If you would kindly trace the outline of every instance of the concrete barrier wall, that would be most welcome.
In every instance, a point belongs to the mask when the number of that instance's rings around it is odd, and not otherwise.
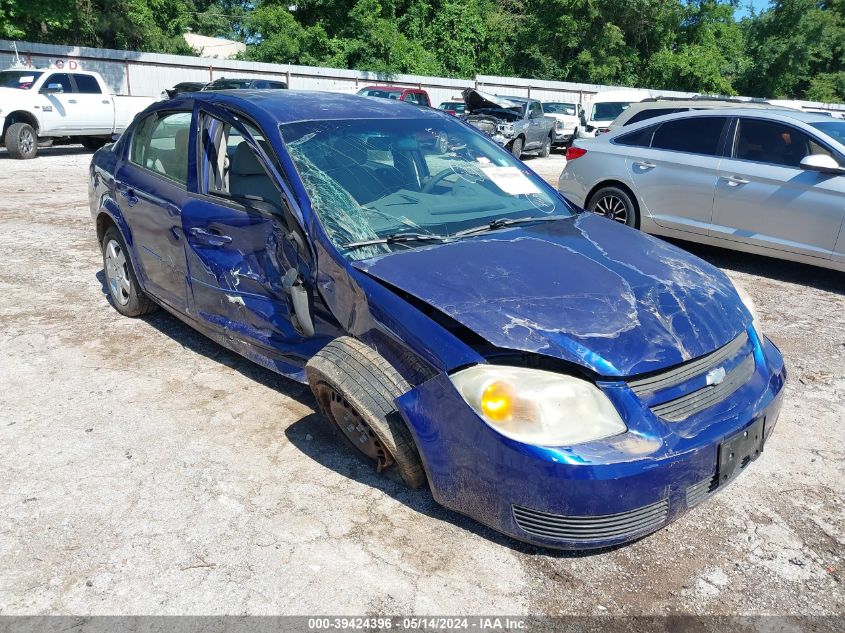
[[[22,42],[16,42],[17,50],[24,63],[37,67],[47,67],[53,64],[72,65],[99,72],[115,94],[158,97],[164,89],[182,81],[208,81],[222,77],[258,77],[285,80],[291,89],[354,92],[366,85],[380,83],[422,88],[428,92],[434,105],[457,96],[467,87],[476,87],[494,94],[537,98],[541,100],[575,101],[588,105],[596,93],[623,87],[603,85],[480,75],[471,80],[411,75],[374,73],[363,71],[194,57]],[[15,60],[12,41],[0,39],[0,69],[8,68]],[[807,107],[830,109],[845,112],[845,105],[801,101]],[[694,93],[665,90],[652,90],[655,95],[684,97]]]

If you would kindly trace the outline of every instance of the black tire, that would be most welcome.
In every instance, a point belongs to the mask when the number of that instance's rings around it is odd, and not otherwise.
[[[426,477],[414,440],[403,420],[397,413],[393,400],[410,389],[408,384],[389,362],[368,346],[350,337],[341,337],[332,341],[310,359],[305,368],[309,384],[323,414],[342,437],[362,455],[375,462],[378,473],[394,466],[408,487],[414,489],[424,485]]]
[[[588,202],[587,209],[595,213],[634,228],[639,228],[639,215],[636,205],[628,192],[616,186],[606,186],[595,192]]]
[[[104,139],[97,137],[81,137],[79,142],[87,149],[96,151],[104,146],[108,141]]]
[[[38,143],[37,134],[32,126],[27,123],[22,122],[18,122],[10,125],[7,129],[4,140],[8,152],[11,158],[18,159],[31,159],[35,157],[37,153]]]
[[[513,141],[511,145],[510,150],[513,156],[519,159],[521,157],[524,145],[524,141],[522,137],[518,137]]]
[[[111,226],[106,230],[101,243],[104,269],[110,302],[117,311],[127,317],[136,317],[151,313],[159,309],[158,305],[141,290],[124,241],[122,236],[115,226]],[[109,250],[115,244],[119,254],[122,255],[122,260]],[[122,285],[119,280],[121,277],[126,284]]]
[[[549,156],[551,152],[552,142],[550,135],[545,140],[543,145],[539,153],[539,157],[545,158]]]

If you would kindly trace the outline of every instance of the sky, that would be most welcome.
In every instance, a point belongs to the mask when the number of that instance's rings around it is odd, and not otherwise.
[[[737,19],[741,19],[749,14],[749,4],[757,12],[759,12],[767,7],[769,3],[769,0],[741,0],[740,5],[735,12],[735,16]]]

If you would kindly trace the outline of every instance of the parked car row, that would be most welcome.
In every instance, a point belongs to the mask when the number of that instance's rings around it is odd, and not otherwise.
[[[239,90],[245,90],[288,89],[287,83],[280,80],[272,80],[264,78],[221,78],[208,82],[181,82],[162,92],[161,99],[171,99],[181,94],[202,91]]]
[[[488,135],[444,112],[400,100],[277,90],[259,100],[243,90],[209,94],[200,90],[148,107],[116,142],[95,152],[90,167],[89,198],[111,303],[119,313],[133,318],[163,308],[222,345],[275,372],[309,385],[327,422],[379,472],[393,471],[412,489],[427,484],[438,502],[514,538],[554,548],[587,549],[629,542],[655,531],[723,489],[759,457],[778,420],[787,373],[780,352],[762,332],[751,297],[717,268],[663,241],[579,209],[513,156],[512,139],[541,118],[545,136],[531,140],[546,150],[553,120],[533,116],[535,101],[464,98],[496,127]],[[691,144],[705,142],[713,154],[741,151],[740,162],[773,149],[733,111],[703,115],[705,122],[686,134],[672,134],[687,170],[662,184],[670,219],[710,194],[692,194],[701,154]],[[671,164],[658,156],[666,117],[624,128],[626,148],[644,152],[638,168],[659,177]],[[842,149],[812,131],[839,134],[809,119],[797,122],[791,141]],[[589,161],[621,136],[613,132],[593,141],[570,166]],[[616,171],[630,179],[624,157]],[[427,148],[420,139],[447,138]]]

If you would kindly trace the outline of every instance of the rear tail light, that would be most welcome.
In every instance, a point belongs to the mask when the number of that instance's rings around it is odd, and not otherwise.
[[[573,146],[569,146],[566,151],[566,160],[569,161],[579,158],[583,156],[587,153],[587,150],[579,147]]]

